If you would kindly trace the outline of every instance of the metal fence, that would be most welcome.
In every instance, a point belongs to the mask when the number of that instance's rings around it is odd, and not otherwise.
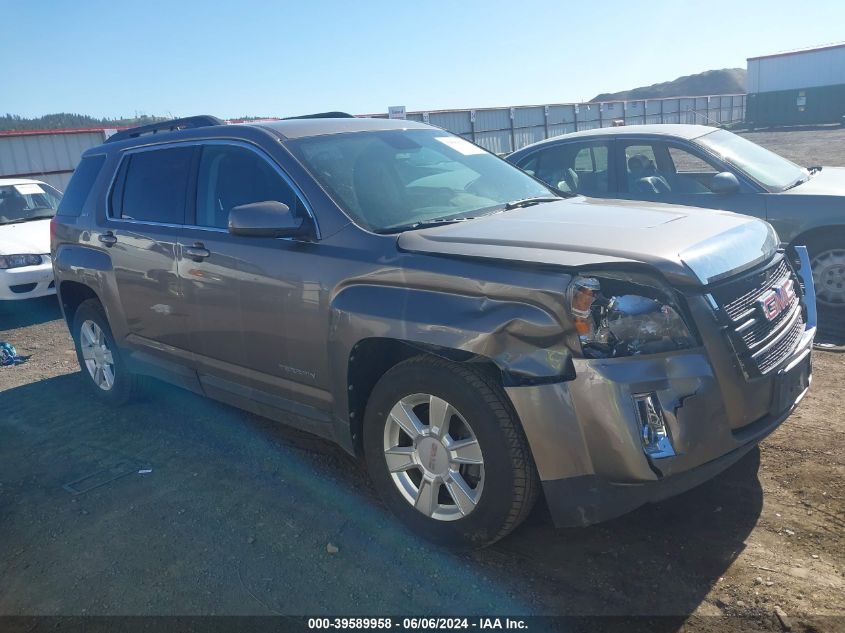
[[[709,125],[722,125],[743,121],[745,114],[746,94],[723,95],[573,104],[558,104],[479,109],[408,112],[407,118],[440,127],[470,140],[495,153],[507,154],[533,142],[576,131],[622,124],[626,125],[664,123],[693,123]]]

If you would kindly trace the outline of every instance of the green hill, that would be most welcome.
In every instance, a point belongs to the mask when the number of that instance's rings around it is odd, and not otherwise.
[[[746,92],[746,70],[741,68],[730,69],[712,70],[697,74],[681,77],[672,81],[654,84],[649,86],[635,88],[614,93],[604,93],[596,96],[590,102],[631,100],[689,96],[700,96],[726,94],[737,94]]]

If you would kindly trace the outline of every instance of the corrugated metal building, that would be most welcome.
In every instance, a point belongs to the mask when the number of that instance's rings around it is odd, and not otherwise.
[[[62,191],[66,188],[72,173],[79,161],[83,152],[89,148],[100,144],[115,130],[90,129],[19,131],[0,132],[0,178],[16,177],[21,178],[31,178],[43,181]]]
[[[747,121],[755,125],[785,125],[842,122],[845,115],[845,43],[747,58],[748,97],[747,102]]]

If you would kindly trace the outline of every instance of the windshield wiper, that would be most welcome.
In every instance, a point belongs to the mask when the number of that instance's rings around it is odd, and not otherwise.
[[[14,219],[7,222],[3,222],[2,224],[13,224],[26,222],[38,220],[48,219],[52,217],[52,215],[40,215],[26,218]]]
[[[475,219],[475,217],[470,217],[463,216],[459,217],[451,217],[437,218],[417,221],[409,224],[391,227],[379,231],[379,233],[386,234],[396,233],[426,227],[426,228],[444,225]]]
[[[509,202],[505,206],[505,210],[510,210],[548,202],[554,202],[562,199],[558,197],[554,197],[546,196],[544,197],[530,197]]]
[[[803,184],[807,182],[809,180],[806,178],[799,178],[798,180],[783,189],[784,191],[792,189]]]

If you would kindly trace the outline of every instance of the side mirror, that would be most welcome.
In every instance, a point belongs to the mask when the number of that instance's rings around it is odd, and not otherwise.
[[[230,234],[243,236],[280,238],[285,237],[313,239],[313,231],[310,223],[294,216],[287,204],[276,201],[263,201],[233,207],[230,211],[228,221],[228,230]]]
[[[718,194],[728,194],[737,193],[740,189],[740,183],[734,174],[726,171],[726,172],[717,173],[712,179],[710,185],[711,192]]]

